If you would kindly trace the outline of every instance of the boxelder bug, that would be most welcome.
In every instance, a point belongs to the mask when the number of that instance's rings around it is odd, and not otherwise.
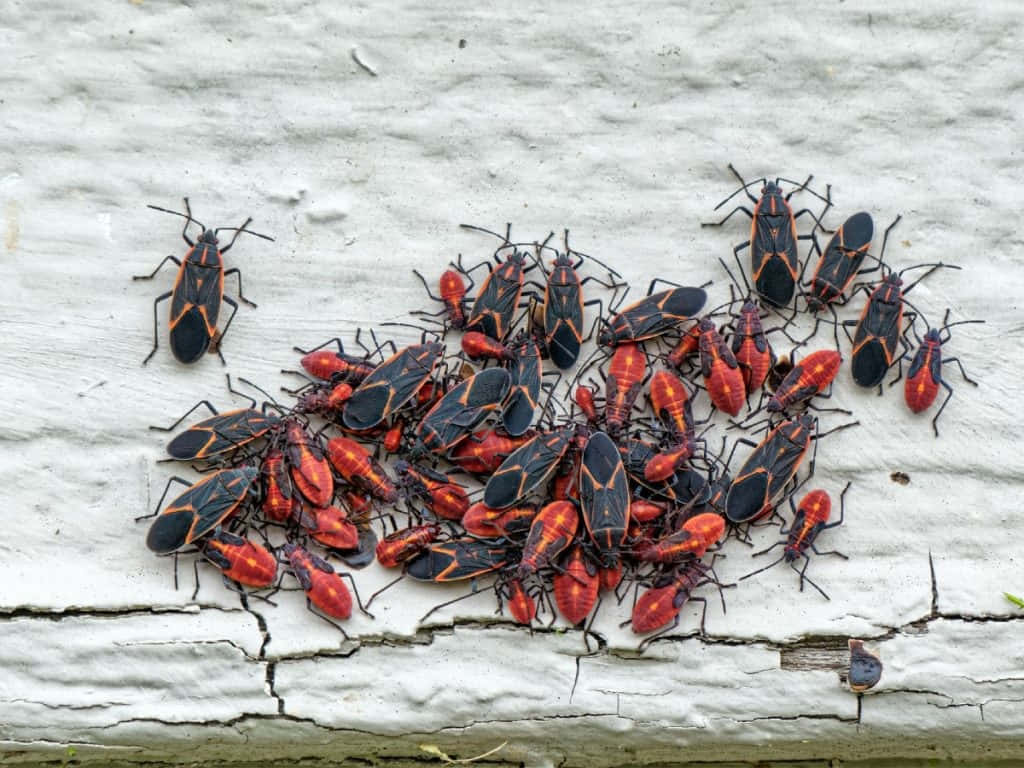
[[[343,576],[349,578],[354,590],[354,582],[349,574],[338,574],[331,565],[316,555],[293,543],[286,543],[282,550],[290,565],[292,571],[306,595],[308,603],[315,607],[327,617],[344,620],[351,616],[352,604],[352,597],[342,579]],[[333,622],[327,621],[339,629]]]
[[[407,572],[410,577],[422,581],[432,581],[441,583],[475,578],[497,570],[507,563],[509,555],[509,546],[495,540],[465,539],[457,539],[447,542],[433,543],[407,563]]]
[[[511,359],[512,355],[511,349],[501,341],[496,340],[479,331],[469,331],[462,335],[461,346],[464,354],[471,360],[493,359],[503,361]]]
[[[542,374],[541,353],[538,345],[526,332],[520,331],[511,347],[512,357],[509,366],[511,377],[511,388],[502,410],[502,423],[509,436],[517,437],[528,431],[533,422],[536,411],[539,405],[539,398],[542,386]]]
[[[186,214],[150,205],[152,209],[183,217],[187,220],[181,235],[190,248],[183,262],[174,256],[167,256],[150,275],[134,275],[133,280],[151,280],[168,261],[178,264],[179,270],[173,290],[159,296],[154,302],[154,347],[142,363],[147,364],[158,348],[157,304],[172,297],[169,323],[171,349],[176,359],[183,363],[193,363],[200,359],[213,342],[223,363],[220,345],[238,308],[236,301],[223,295],[224,277],[234,274],[238,276],[239,298],[252,306],[257,306],[243,295],[240,271],[234,268],[224,271],[222,256],[233,246],[237,236],[244,232],[273,242],[273,238],[247,229],[251,216],[238,228],[223,227],[211,230],[192,217],[188,197],[184,199]],[[222,332],[217,327],[222,300],[234,308]],[[236,232],[227,247],[219,248],[217,233],[224,230]],[[193,242],[186,233],[191,222],[198,224],[203,231],[197,242]]]
[[[826,349],[813,352],[794,365],[772,394],[767,406],[768,412],[780,412],[803,403],[829,386],[838,372],[842,359],[838,352]]]
[[[460,331],[465,328],[467,323],[466,314],[466,300],[467,287],[463,279],[463,273],[454,269],[448,269],[441,276],[439,283],[439,297],[432,294],[426,280],[417,270],[413,269],[413,273],[421,280],[429,297],[442,303],[445,308],[438,313],[431,313],[420,311],[410,313],[416,315],[436,316],[446,313],[449,327]],[[469,288],[473,288],[473,282],[471,278]]]
[[[265,435],[279,424],[279,419],[274,415],[253,408],[239,409],[218,413],[209,402],[204,399],[169,427],[150,426],[151,430],[171,431],[200,405],[206,405],[215,415],[197,422],[170,440],[167,446],[167,452],[172,458],[183,461],[212,459],[244,445]]]
[[[844,321],[844,327],[856,323],[856,328],[851,341],[853,348],[851,359],[851,369],[855,382],[864,388],[879,387],[891,365],[901,362],[910,347],[903,328],[903,304],[913,307],[905,297],[920,281],[939,268],[961,269],[957,266],[939,263],[915,265],[904,269],[898,273],[890,271],[886,273],[886,265],[878,258],[884,274],[882,280],[873,287],[858,321]],[[904,289],[901,275],[909,270],[930,267],[928,271]],[[897,343],[903,346],[903,351],[897,356]]]
[[[331,465],[346,480],[385,502],[395,502],[398,498],[398,491],[386,472],[364,447],[354,440],[344,437],[337,437],[328,441],[326,453]]]
[[[554,501],[544,506],[533,519],[527,539],[522,551],[522,555],[515,571],[516,578],[523,579],[554,562],[556,557],[572,543],[578,530],[580,516],[575,503],[570,501]]]
[[[929,408],[936,399],[940,385],[947,390],[947,396],[932,421],[934,431],[938,438],[937,421],[953,393],[952,387],[941,376],[942,365],[952,362],[956,362],[965,381],[977,387],[977,382],[969,378],[958,358],[943,358],[941,348],[951,337],[949,328],[964,324],[983,323],[983,320],[970,320],[948,323],[950,311],[948,308],[941,329],[930,328],[926,333],[923,340],[917,337],[919,347],[908,371],[904,389],[905,401],[912,412],[919,413]],[[897,383],[898,378],[890,384]]]
[[[449,476],[428,468],[411,464],[401,460],[395,463],[395,469],[399,476],[401,486],[408,495],[422,498],[435,516],[450,520],[461,520],[470,506],[467,494],[461,486],[451,481]]]
[[[551,272],[547,272],[543,306],[544,341],[552,361],[559,369],[567,369],[575,363],[578,357],[581,345],[584,341],[584,307],[601,303],[599,298],[588,302],[583,301],[582,284],[593,281],[606,287],[614,289],[616,285],[604,283],[591,276],[581,280],[576,272],[584,260],[584,255],[570,249],[568,242],[569,230],[565,229],[565,253],[556,252]],[[621,277],[618,273],[592,257],[586,256],[610,271],[610,275]],[[573,255],[580,257],[573,263]]]
[[[626,342],[642,341],[663,335],[700,312],[706,301],[706,293],[702,287],[677,287],[657,293],[652,293],[657,282],[668,283],[664,280],[655,279],[651,283],[646,297],[617,313],[600,332],[598,338],[600,345],[613,346]]]
[[[755,288],[759,295],[775,306],[784,307],[791,301],[801,270],[797,250],[797,240],[809,239],[816,243],[813,231],[808,235],[798,236],[795,219],[807,213],[821,226],[820,219],[831,206],[829,186],[825,198],[806,188],[813,176],[784,196],[778,183],[785,181],[794,184],[791,180],[778,178],[774,183],[763,178],[750,183],[763,183],[760,199],[754,197],[747,189],[749,185],[730,163],[729,168],[743,186],[716,206],[717,210],[739,192],[744,192],[755,205],[753,212],[744,206],[738,206],[720,221],[703,223],[702,226],[722,226],[737,210],[746,213],[752,219],[750,239],[734,248],[734,255],[739,263],[738,252],[749,245],[751,253],[751,273]],[[798,191],[808,191],[827,204],[821,215],[816,217],[808,208],[794,214],[788,200]]]
[[[511,375],[507,370],[500,368],[491,368],[471,376],[446,393],[421,420],[415,432],[416,442],[410,452],[411,457],[416,458],[426,453],[445,454],[466,437],[493,411],[497,410],[508,394],[511,386]]]
[[[610,565],[618,559],[618,550],[624,541],[629,524],[630,494],[626,473],[619,450],[609,436],[602,432],[595,432],[588,439],[584,450],[578,485],[583,518],[602,565]]]
[[[662,631],[644,640],[638,648],[642,651],[655,640],[678,626],[680,609],[689,601],[702,603],[700,633],[705,635],[706,598],[692,597],[693,592],[700,587],[710,583],[716,584],[720,590],[722,585],[713,576],[713,566],[705,565],[697,558],[685,562],[673,571],[661,576],[652,587],[641,595],[634,606],[631,618],[627,623],[631,623],[633,632],[637,634],[645,634],[666,627]],[[725,610],[724,595],[722,597],[723,613]]]
[[[754,555],[758,556],[764,554],[778,546],[784,545],[784,553],[780,558],[770,564],[741,577],[742,580],[769,569],[785,560],[800,576],[800,588],[802,592],[804,580],[826,598],[830,599],[826,593],[804,574],[810,562],[807,550],[810,549],[818,555],[835,555],[848,560],[847,556],[837,551],[821,552],[815,546],[816,539],[822,531],[842,525],[844,514],[844,500],[845,494],[850,486],[849,481],[840,495],[841,506],[839,519],[833,523],[828,522],[831,510],[831,501],[827,492],[818,488],[805,494],[797,509],[791,496],[790,504],[794,512],[794,519],[789,529],[782,528],[781,533],[788,536]],[[805,559],[803,568],[797,569],[795,563],[800,557]]]
[[[634,404],[642,389],[642,385],[648,374],[646,355],[638,343],[625,342],[617,345],[610,362],[606,382],[606,429],[613,435],[617,435],[627,424]]]
[[[528,532],[539,509],[534,505],[525,505],[501,509],[492,509],[482,502],[477,502],[468,508],[462,518],[462,524],[468,534],[484,538],[507,537],[517,537]]]
[[[277,578],[278,562],[273,553],[263,546],[218,528],[201,542],[202,555],[211,563],[221,570],[225,578],[244,586],[263,588],[271,586]],[[196,586],[192,596],[194,601],[199,589],[198,573],[196,569]],[[199,561],[194,564],[197,569]]]
[[[843,294],[858,274],[862,274],[860,267],[871,246],[874,230],[872,217],[866,212],[860,212],[851,216],[838,228],[826,247],[809,282],[810,291],[805,295],[808,311],[817,313],[833,302],[841,301]],[[887,228],[886,233],[900,220],[898,218]],[[879,267],[875,266],[864,272],[874,271]]]
[[[343,426],[353,430],[365,430],[376,426],[414,397],[430,376],[445,350],[441,343],[432,342],[404,348],[382,363],[359,385],[345,404],[342,416]]]
[[[724,340],[710,317],[706,317],[699,323],[700,335],[699,347],[702,373],[708,393],[715,407],[733,416],[737,415],[744,404],[746,394],[743,374],[733,353]]]
[[[303,355],[300,362],[305,371],[316,378],[332,381],[344,381],[356,387],[371,374],[377,366],[368,359],[374,353],[360,342],[361,329],[356,331],[356,341],[367,354],[366,358],[345,353],[341,339],[336,337],[311,350],[293,347],[294,351]],[[337,352],[324,348],[332,342],[337,345]],[[378,346],[376,351],[380,351],[383,346],[390,346],[390,343]],[[284,369],[281,372],[291,372]]]
[[[348,518],[347,512],[335,506],[311,506],[302,510],[298,516],[299,523],[307,530],[314,539],[326,547],[344,551],[356,549],[359,545],[359,533],[356,527]]]
[[[531,432],[517,437],[512,437],[496,430],[489,429],[477,432],[457,444],[448,457],[450,461],[464,471],[476,474],[492,474],[510,454],[534,437]]]
[[[398,566],[421,552],[441,535],[441,526],[435,523],[413,526],[396,531],[383,539],[376,545],[376,557],[382,566],[390,568]]]
[[[176,482],[188,486],[188,490],[175,499],[157,517],[155,513],[137,519],[156,516],[147,536],[147,547],[158,554],[170,553],[201,538],[219,525],[236,510],[245,499],[258,473],[257,468],[247,466],[234,469],[223,469],[192,485],[178,476],[170,479],[157,505],[158,511],[172,483]]]
[[[790,482],[795,476],[806,455],[811,442],[831,433],[858,424],[853,422],[833,429],[825,433],[815,434],[817,427],[817,419],[805,413],[794,419],[781,422],[755,449],[737,472],[726,496],[725,515],[730,522],[738,524],[751,522],[770,512]],[[738,440],[736,444],[742,443],[753,445],[750,441]],[[810,465],[813,471],[813,457]]]
[[[511,329],[513,317],[518,307],[523,287],[524,273],[533,267],[526,267],[526,256],[509,239],[511,224],[509,224],[504,237],[488,230],[471,225],[461,224],[463,228],[487,233],[503,239],[504,243],[496,252],[494,258],[499,264],[483,281],[465,325],[466,331],[479,331],[496,340],[503,340]],[[509,248],[513,249],[503,263],[499,257],[500,252]]]
[[[573,439],[573,429],[563,428],[549,432],[539,434],[510,454],[501,464],[487,482],[484,493],[484,504],[494,509],[503,509],[511,506],[522,499],[548,479],[566,453]]]
[[[681,561],[689,557],[702,558],[710,547],[717,543],[725,531],[725,520],[720,516],[712,512],[707,512],[693,517],[685,521],[679,530],[672,533],[657,541],[641,544],[635,550],[636,557],[643,562],[672,563]]]
[[[567,551],[562,559],[561,568],[553,577],[553,589],[559,613],[571,624],[575,626],[584,621],[596,604],[601,584],[597,566],[586,556],[585,548],[580,542]]]
[[[261,504],[261,509],[265,518],[278,522],[283,522],[296,515],[301,511],[301,501],[295,492],[285,459],[284,453],[280,449],[271,448],[264,457],[261,468],[263,498]]]

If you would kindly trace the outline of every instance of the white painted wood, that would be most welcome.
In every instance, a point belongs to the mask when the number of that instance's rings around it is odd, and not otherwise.
[[[430,757],[423,744],[466,758],[508,742],[491,760],[532,765],[618,765],[655,762],[918,758],[1023,759],[1024,719],[1018,615],[1001,591],[1022,591],[1018,505],[1024,461],[1019,450],[1021,243],[1019,221],[1022,12],[1017,3],[988,3],[981,12],[954,2],[791,3],[782,10],[737,1],[681,9],[669,3],[522,5],[179,4],[137,0],[131,4],[27,3],[0,10],[5,72],[0,110],[0,206],[2,210],[0,474],[8,501],[0,553],[0,762],[367,760],[398,763]],[[986,318],[988,325],[959,327],[949,348],[982,383],[976,390],[949,372],[957,392],[934,440],[927,415],[911,416],[894,390],[882,398],[857,390],[843,369],[834,404],[854,410],[862,425],[822,442],[815,482],[835,494],[851,479],[846,525],[827,536],[851,561],[820,560],[811,571],[833,600],[797,590],[797,576],[782,567],[729,590],[727,615],[710,599],[706,641],[696,637],[697,609],[687,609],[676,637],[636,656],[637,637],[617,627],[629,610],[605,605],[596,628],[608,646],[591,656],[576,630],[528,631],[496,624],[489,592],[437,615],[419,631],[416,619],[431,605],[460,591],[402,583],[348,625],[352,643],[307,613],[297,595],[283,594],[277,607],[253,605],[266,627],[209,573],[194,604],[188,566],[176,592],[171,561],[150,555],[134,517],[149,510],[175,468],[158,463],[165,437],[145,427],[171,421],[202,396],[226,408],[225,370],[276,388],[297,359],[290,349],[427,306],[411,267],[433,276],[457,253],[482,259],[495,244],[456,225],[513,223],[529,239],[569,225],[577,248],[614,263],[638,290],[655,274],[691,283],[714,279],[711,304],[727,293],[718,259],[746,237],[744,221],[717,231],[698,226],[733,187],[729,161],[749,176],[783,174],[833,184],[833,226],[858,209],[871,210],[879,227],[904,214],[886,256],[899,265],[942,259],[965,268],[933,274],[911,297],[931,317]],[[227,368],[211,357],[187,369],[166,348],[166,305],[160,313],[160,349],[148,367],[153,297],[171,287],[172,269],[147,284],[129,280],[183,249],[177,221],[144,208],[147,202],[175,208],[185,194],[208,225],[238,225],[248,214],[276,243],[241,238],[229,257],[259,309],[241,308],[224,345]],[[866,638],[886,663],[880,686],[860,700],[839,683],[847,637]],[[730,582],[754,567],[734,541],[719,573]],[[355,577],[366,594],[392,577],[375,565]],[[905,487],[888,480],[897,469],[912,477]]]

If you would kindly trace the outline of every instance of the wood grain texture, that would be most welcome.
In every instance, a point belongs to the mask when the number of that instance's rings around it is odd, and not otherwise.
[[[988,3],[982,15],[953,2],[790,3],[784,13],[740,0],[682,8],[670,3],[520,4],[498,9],[471,4],[133,3],[87,4],[59,1],[0,8],[0,39],[9,64],[0,73],[0,326],[5,364],[0,369],[0,476],[7,498],[0,568],[0,763],[77,760],[84,763],[325,761],[404,765],[430,758],[423,743],[464,758],[509,743],[489,761],[544,766],[655,764],[891,758],[1024,759],[1021,616],[1001,591],[1021,592],[1023,454],[1018,448],[1024,258],[1019,223],[1022,8],[1015,2]],[[249,610],[209,572],[194,603],[189,566],[175,591],[172,562],[149,554],[137,516],[151,509],[170,474],[189,470],[158,464],[166,437],[146,427],[169,423],[201,397],[227,408],[226,370],[276,389],[298,357],[289,350],[428,306],[412,267],[432,277],[460,252],[471,262],[489,255],[496,243],[456,226],[465,221],[533,238],[571,226],[575,247],[614,264],[638,290],[655,274],[694,285],[713,278],[712,305],[728,292],[717,259],[746,237],[745,221],[719,230],[700,229],[733,186],[728,161],[750,177],[782,174],[831,184],[837,207],[830,224],[867,209],[880,227],[902,212],[886,257],[900,265],[941,259],[964,267],[932,275],[912,296],[934,321],[948,305],[957,318],[985,318],[987,325],[958,327],[950,347],[982,386],[960,383],[935,440],[928,413],[912,417],[894,390],[882,398],[855,388],[844,366],[833,405],[854,410],[862,426],[821,442],[815,483],[836,494],[848,480],[847,523],[828,538],[851,558],[811,566],[833,600],[797,590],[797,576],[781,567],[729,590],[728,614],[710,599],[707,639],[696,638],[697,609],[687,609],[677,634],[638,657],[636,637],[618,627],[629,606],[605,605],[596,628],[606,646],[589,656],[579,632],[559,628],[531,633],[498,623],[487,591],[417,626],[426,608],[461,591],[404,583],[348,625],[352,643],[309,615],[296,594]],[[148,366],[154,296],[171,288],[173,269],[146,283],[129,279],[184,251],[179,222],[144,206],[177,207],[184,194],[209,226],[237,226],[247,215],[277,243],[241,238],[228,257],[259,309],[242,306],[224,343],[226,369],[212,356],[187,369],[167,349],[166,304],[160,309],[160,349]],[[886,664],[879,688],[859,699],[840,682],[846,637],[867,639]],[[739,547],[719,567],[731,582],[753,567]],[[355,577],[368,594],[391,578],[375,565]]]

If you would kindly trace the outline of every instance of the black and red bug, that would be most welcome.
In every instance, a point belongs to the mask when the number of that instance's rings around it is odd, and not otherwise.
[[[509,238],[511,227],[509,223],[504,237],[481,227],[463,224],[463,228],[487,233],[503,239],[503,245],[499,247],[494,256],[497,265],[482,282],[465,325],[465,330],[482,332],[493,339],[502,340],[510,333],[514,316],[521,298],[525,273],[533,268],[526,266],[526,253],[520,250]],[[512,249],[503,262],[500,257],[500,253]]]
[[[616,436],[628,423],[632,409],[648,375],[647,357],[639,344],[630,342],[624,342],[617,345],[611,357],[606,378],[605,411],[605,427],[611,435]]]
[[[652,293],[658,282],[675,285],[666,280],[656,279],[651,282],[646,297],[618,312],[599,333],[598,340],[601,345],[614,346],[622,343],[647,340],[667,333],[700,312],[708,298],[702,287],[677,286],[665,291]]]
[[[395,502],[398,498],[398,492],[394,483],[383,468],[362,445],[348,437],[337,437],[329,440],[326,449],[327,458],[336,471],[347,481],[377,498],[387,502]]]
[[[634,556],[642,562],[668,563],[676,563],[691,557],[702,558],[711,546],[717,543],[725,531],[725,520],[719,515],[713,512],[707,512],[688,519],[676,530],[655,541],[643,542],[634,547]]]
[[[467,493],[463,487],[455,482],[447,475],[432,469],[400,460],[394,466],[399,478],[399,485],[408,496],[421,498],[436,517],[451,520],[462,520],[470,505]]]
[[[568,450],[574,435],[574,429],[562,428],[549,432],[540,433],[508,456],[489,479],[485,487],[483,501],[489,508],[502,509],[514,505],[548,480]]]
[[[945,264],[941,262],[916,265],[905,268],[898,273],[889,270],[882,260],[890,228],[900,221],[898,217],[886,232],[881,254],[878,258],[883,274],[882,280],[872,286],[864,286],[863,290],[868,293],[868,300],[858,320],[843,321],[843,326],[856,325],[852,339],[851,370],[855,382],[865,388],[880,386],[887,372],[893,365],[901,362],[910,349],[903,326],[904,304],[913,307],[905,297],[923,279],[939,268],[960,269],[959,266]],[[908,270],[928,267],[928,271],[908,286],[904,288],[902,277]],[[898,352],[899,345],[903,350]]]
[[[502,423],[508,436],[516,437],[525,434],[531,427],[538,407],[542,385],[542,372],[541,353],[538,345],[531,336],[520,330],[511,346],[512,355],[508,365],[511,378],[511,386],[502,408]]]
[[[602,432],[594,432],[587,441],[583,454],[578,483],[580,503],[583,519],[601,564],[608,565],[616,561],[625,538],[630,518],[630,492],[625,469],[618,448],[608,435]]]
[[[816,313],[834,303],[843,304],[844,293],[858,275],[878,270],[878,265],[862,270],[861,266],[870,249],[874,235],[874,223],[870,214],[862,211],[850,216],[835,232],[823,252],[808,283],[809,289],[804,295],[809,312]],[[900,216],[886,229],[886,234],[900,220]]]
[[[238,409],[218,413],[209,401],[202,400],[169,427],[150,426],[150,429],[165,432],[173,430],[199,406],[205,405],[214,415],[196,423],[171,439],[166,448],[169,457],[182,461],[218,459],[223,455],[266,435],[280,423],[276,415],[252,408]]]
[[[785,377],[775,389],[767,405],[768,412],[781,412],[804,403],[830,386],[838,372],[842,359],[840,353],[834,350],[825,349],[812,352],[794,365]]]
[[[438,313],[430,313],[422,311],[415,311],[410,314],[436,317],[442,314],[446,316],[449,327],[458,330],[465,329],[467,322],[467,291],[472,289],[474,285],[472,278],[454,267],[444,271],[439,280],[439,295],[433,295],[426,280],[417,270],[413,269],[413,273],[418,277],[423,284],[429,297],[442,303],[445,307]],[[463,277],[469,279],[470,283],[468,287]]]
[[[811,443],[830,433],[858,424],[853,422],[835,428],[825,433],[817,433],[817,418],[805,413],[793,419],[783,421],[759,443],[737,472],[727,492],[725,504],[725,517],[734,524],[749,523],[771,512],[789,484],[795,477],[806,456]],[[740,439],[733,448],[741,443],[755,445],[749,441]],[[814,462],[813,457],[810,463],[812,473]]]
[[[609,276],[622,278],[619,274],[593,257],[571,250],[568,240],[569,230],[565,229],[565,253],[556,251],[550,273],[541,266],[546,275],[543,308],[544,343],[552,361],[557,367],[564,370],[573,366],[578,358],[581,346],[590,337],[584,333],[584,307],[594,305],[602,306],[599,298],[584,302],[582,286],[588,282],[594,282],[613,290],[618,286],[613,283],[605,283],[592,276],[581,279],[576,271],[586,259],[593,260],[609,271]]]
[[[187,220],[181,235],[190,248],[183,262],[172,255],[164,258],[151,274],[133,276],[134,280],[151,280],[168,261],[178,264],[179,270],[173,289],[157,297],[154,303],[154,347],[142,363],[147,364],[158,348],[158,330],[157,307],[163,301],[172,298],[169,321],[171,351],[177,360],[185,364],[197,362],[212,345],[224,363],[220,347],[238,308],[237,303],[223,292],[224,278],[233,274],[238,276],[238,297],[251,306],[257,306],[243,295],[239,268],[223,269],[223,255],[232,248],[239,234],[245,232],[269,241],[274,239],[247,229],[251,216],[239,227],[223,227],[209,230],[192,216],[188,198],[184,197],[185,213],[149,205],[152,209],[182,217]],[[217,329],[222,300],[234,308],[223,330]],[[220,249],[217,234],[222,231],[234,231],[235,235],[227,245]],[[188,227],[194,221],[203,231],[196,243],[188,237]]]
[[[342,411],[342,423],[350,430],[365,430],[375,427],[411,400],[431,376],[444,351],[444,346],[436,341],[403,348],[375,368],[351,394]]]
[[[448,454],[448,459],[461,469],[469,473],[489,475],[496,471],[509,455],[536,436],[530,432],[520,436],[513,437],[502,431],[495,429],[485,429],[472,434],[466,439],[458,443]]]
[[[466,538],[431,544],[407,563],[406,571],[410,577],[420,581],[432,581],[442,583],[475,578],[500,569],[509,561],[510,547],[501,541],[495,540]]]
[[[790,496],[790,505],[795,516],[788,530],[784,525],[780,532],[786,538],[755,554],[757,556],[764,554],[779,546],[784,546],[783,555],[775,561],[740,578],[740,581],[769,569],[781,562],[786,561],[800,576],[800,588],[802,592],[805,580],[827,599],[831,599],[823,590],[805,575],[810,559],[807,553],[808,549],[819,555],[835,555],[844,559],[849,559],[846,555],[837,551],[820,552],[816,546],[816,540],[822,531],[840,526],[844,518],[844,496],[851,485],[848,481],[840,496],[840,512],[839,519],[833,522],[829,522],[831,511],[831,499],[826,491],[819,489],[812,490],[802,498],[798,508]],[[796,561],[803,558],[805,562],[802,568],[797,569]]]
[[[376,545],[376,558],[381,565],[388,568],[397,567],[421,552],[428,546],[437,540],[441,533],[441,527],[436,523],[429,523],[420,525],[411,526],[394,532],[383,539]]]
[[[798,184],[787,179],[777,178],[774,183],[763,178],[747,184],[733,166],[729,164],[729,169],[741,183],[740,188],[716,206],[715,211],[739,193],[743,191],[754,205],[753,211],[742,205],[737,207],[718,222],[704,222],[701,226],[721,226],[739,210],[751,217],[750,239],[734,248],[734,254],[739,264],[739,251],[749,246],[751,254],[751,276],[757,293],[768,302],[778,307],[786,307],[792,299],[801,271],[797,248],[798,241],[808,239],[818,245],[813,231],[807,235],[797,235],[796,219],[806,214],[815,220],[817,226],[822,226],[820,220],[831,206],[830,187],[826,188],[826,198],[807,188],[812,176],[784,196],[780,186],[780,182]],[[794,193],[806,190],[826,203],[821,215],[816,215],[806,208],[794,213],[788,202]],[[757,183],[763,184],[760,198],[755,198],[747,188]]]
[[[305,593],[309,604],[316,607],[326,617],[343,620],[350,618],[352,610],[352,595],[344,584],[343,577],[349,579],[355,589],[351,575],[337,573],[331,564],[300,546],[293,543],[286,543],[281,551],[289,561],[290,568]]]
[[[923,339],[917,337],[918,349],[908,370],[904,388],[904,399],[909,409],[916,414],[926,410],[934,403],[940,386],[947,390],[947,395],[932,421],[933,428],[938,438],[937,422],[953,393],[952,388],[941,375],[942,366],[953,362],[957,363],[964,381],[978,387],[977,382],[969,378],[957,357],[942,358],[942,346],[952,338],[949,329],[958,325],[983,323],[983,320],[968,320],[948,323],[950,310],[947,309],[941,328],[929,328]],[[898,378],[890,384],[898,382]]]
[[[266,519],[277,522],[284,522],[298,515],[301,510],[301,501],[294,488],[283,451],[272,447],[266,453],[261,464],[262,490],[261,510]]]
[[[533,518],[527,539],[523,546],[521,558],[515,570],[515,578],[522,579],[552,564],[560,553],[568,547],[576,537],[581,515],[574,501],[563,501],[548,502]]]
[[[377,345],[375,351],[368,348],[361,340],[361,328],[355,333],[355,341],[364,351],[364,356],[353,355],[345,351],[341,338],[335,337],[309,350],[294,346],[293,350],[303,355],[299,363],[307,373],[315,378],[333,382],[342,381],[355,387],[362,383],[377,367],[377,363],[372,362],[373,355],[381,353],[384,347],[394,347],[392,342]],[[336,344],[337,351],[326,348],[331,344]],[[282,368],[282,372],[293,372]],[[376,337],[371,330],[371,336]]]
[[[490,413],[499,409],[510,391],[512,376],[507,370],[500,368],[491,368],[472,375],[450,390],[432,407],[422,419],[415,430],[415,443],[410,452],[411,457],[419,457],[429,452],[440,455],[446,454],[467,437]]]
[[[501,538],[516,539],[528,533],[539,507],[528,504],[500,509],[492,509],[482,502],[477,502],[469,507],[464,514],[461,522],[467,533],[483,538]]]
[[[225,578],[242,586],[260,589],[272,586],[277,579],[278,562],[273,552],[262,545],[223,530],[218,527],[201,541],[200,549],[206,560],[219,568]],[[197,571],[195,591],[192,596],[193,601],[200,590]]]
[[[700,634],[705,634],[706,611],[707,607],[706,598],[692,596],[695,590],[707,584],[714,584],[719,587],[724,613],[725,609],[724,596],[721,592],[723,586],[714,574],[713,565],[706,565],[698,559],[694,558],[683,562],[680,566],[655,580],[654,585],[641,594],[635,603],[630,620],[626,622],[632,625],[632,631],[637,634],[657,633],[645,639],[638,648],[642,651],[654,641],[678,626],[680,610],[689,602],[700,602],[702,606],[700,625]]]
[[[577,625],[584,621],[594,608],[597,601],[601,585],[601,581],[598,567],[587,555],[584,545],[578,542],[565,552],[560,563],[560,568],[551,579],[556,605],[560,614],[572,625]]]
[[[706,317],[698,324],[701,334],[699,347],[702,373],[709,396],[716,408],[733,416],[737,415],[744,404],[746,395],[743,374],[733,353],[720,334],[713,319]]]
[[[159,509],[172,483],[176,482],[188,486],[187,490],[171,502],[162,512],[137,518],[156,517],[147,535],[147,547],[158,554],[171,553],[201,538],[222,523],[237,510],[246,498],[259,471],[256,467],[244,466],[238,468],[222,469],[193,484],[179,477],[171,477],[157,505]]]

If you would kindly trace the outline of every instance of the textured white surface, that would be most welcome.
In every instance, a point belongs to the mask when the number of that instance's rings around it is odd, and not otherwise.
[[[1001,590],[1022,591],[1018,502],[1024,469],[1014,405],[1020,396],[1022,261],[1019,223],[1022,12],[1019,3],[987,3],[983,14],[954,2],[790,3],[788,13],[741,1],[682,9],[667,3],[565,4],[554,18],[540,4],[499,10],[478,6],[261,4],[79,3],[67,1],[0,8],[0,44],[6,55],[0,114],[2,405],[0,475],[8,500],[0,549],[0,761],[68,759],[137,760],[414,759],[425,742],[463,758],[509,742],[493,759],[534,765],[874,757],[1024,757],[1021,625]],[[450,591],[404,583],[374,604],[377,620],[353,619],[349,645],[286,594],[277,608],[255,606],[266,628],[209,574],[196,605],[173,587],[170,561],[151,557],[132,518],[150,508],[172,468],[158,464],[164,440],[146,425],[168,422],[202,396],[227,407],[222,368],[214,357],[187,369],[171,359],[161,310],[161,351],[142,369],[151,338],[152,297],[171,286],[172,270],[150,284],[128,279],[183,248],[177,223],[143,205],[175,206],[185,193],[205,223],[236,226],[248,213],[277,243],[241,239],[229,257],[260,309],[241,308],[223,347],[230,371],[275,387],[295,360],[291,348],[427,306],[410,268],[434,275],[458,252],[483,257],[494,244],[456,227],[461,220],[496,227],[510,219],[524,238],[570,226],[577,248],[614,263],[637,288],[655,274],[725,290],[716,259],[744,238],[744,223],[718,231],[698,227],[732,186],[727,161],[748,175],[806,176],[833,184],[834,224],[864,208],[881,224],[905,215],[887,255],[897,265],[944,259],[965,269],[935,274],[913,294],[916,305],[989,322],[957,329],[951,347],[983,385],[958,388],[935,441],[926,416],[911,417],[894,390],[882,398],[857,390],[842,370],[835,404],[853,409],[863,425],[822,442],[816,483],[835,493],[850,479],[846,525],[828,535],[852,560],[816,562],[812,571],[833,599],[796,591],[796,576],[781,568],[730,590],[727,616],[711,601],[706,643],[695,637],[696,612],[688,609],[676,639],[635,657],[636,638],[616,626],[624,610],[605,606],[597,628],[611,649],[587,657],[580,634],[481,625],[494,608],[489,593],[436,616],[437,628],[416,633],[416,618]],[[887,667],[878,689],[860,701],[839,684],[847,636],[873,640]],[[719,569],[725,581],[751,569],[740,550]],[[356,577],[366,594],[390,577],[374,566]],[[910,473],[907,487],[889,482],[894,469]]]

